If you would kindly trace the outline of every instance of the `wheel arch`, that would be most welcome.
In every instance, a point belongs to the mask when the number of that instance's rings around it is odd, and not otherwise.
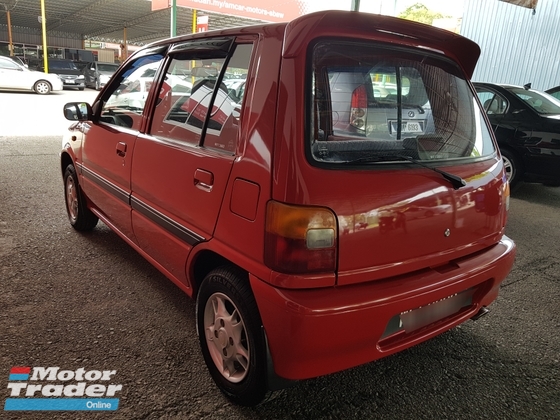
[[[523,153],[522,153],[514,147],[509,145],[505,145],[499,144],[501,158],[504,160],[504,154],[509,155],[513,158],[513,162],[510,157],[506,156],[505,157],[508,161],[509,159],[511,165],[516,165],[515,170],[516,171],[514,180],[509,179],[511,188],[514,189],[524,180],[525,176],[525,165]]]
[[[63,150],[61,153],[60,158],[61,170],[61,174],[64,178],[64,173],[69,164],[73,164],[73,160],[69,153],[67,151]]]
[[[193,292],[193,298],[196,298],[201,284],[209,272],[221,266],[228,265],[238,270],[238,273],[243,276],[243,279],[249,284],[248,272],[235,263],[212,250],[204,249],[196,254],[195,258],[191,263],[190,274],[191,272],[190,281]]]
[[[43,82],[49,85],[51,92],[53,88],[53,87],[52,83],[46,79],[38,79],[33,83],[32,90],[34,90],[36,85],[39,83]]]
[[[193,291],[192,297],[196,300],[201,285],[206,276],[215,269],[220,267],[229,266],[234,270],[236,275],[242,278],[253,295],[254,291],[249,278],[249,272],[237,264],[221,255],[213,250],[205,249],[197,254],[192,264],[191,286]],[[281,377],[276,373],[275,368],[267,333],[261,319],[261,327],[264,340],[264,347],[266,363],[266,386],[268,391],[263,400],[266,401],[272,397],[272,392],[291,387],[295,385],[297,381],[292,380]],[[255,297],[255,302],[260,317],[260,309],[258,303]]]

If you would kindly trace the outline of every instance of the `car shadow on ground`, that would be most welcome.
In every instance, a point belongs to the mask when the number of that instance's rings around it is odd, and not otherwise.
[[[545,185],[534,183],[520,183],[511,194],[511,197],[518,199],[535,203],[557,207],[560,205],[560,187],[545,186]]]

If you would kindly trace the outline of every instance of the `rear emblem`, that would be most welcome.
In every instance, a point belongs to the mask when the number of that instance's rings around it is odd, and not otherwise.
[[[412,118],[416,115],[415,114],[413,111],[409,111],[408,114],[409,117]]]
[[[450,229],[446,229],[444,232],[444,236],[447,237],[451,236],[450,235]]]

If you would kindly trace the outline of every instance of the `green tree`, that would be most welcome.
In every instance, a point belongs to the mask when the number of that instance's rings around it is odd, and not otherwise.
[[[423,3],[417,3],[405,9],[405,10],[397,16],[404,19],[405,19],[423,23],[431,25],[435,19],[439,19],[444,17],[441,13],[437,13],[429,10]]]

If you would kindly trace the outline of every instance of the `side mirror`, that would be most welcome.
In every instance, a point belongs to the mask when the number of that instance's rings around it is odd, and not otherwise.
[[[87,103],[83,102],[72,102],[64,105],[63,111],[66,119],[72,121],[86,121],[91,120],[93,113],[91,106]]]

